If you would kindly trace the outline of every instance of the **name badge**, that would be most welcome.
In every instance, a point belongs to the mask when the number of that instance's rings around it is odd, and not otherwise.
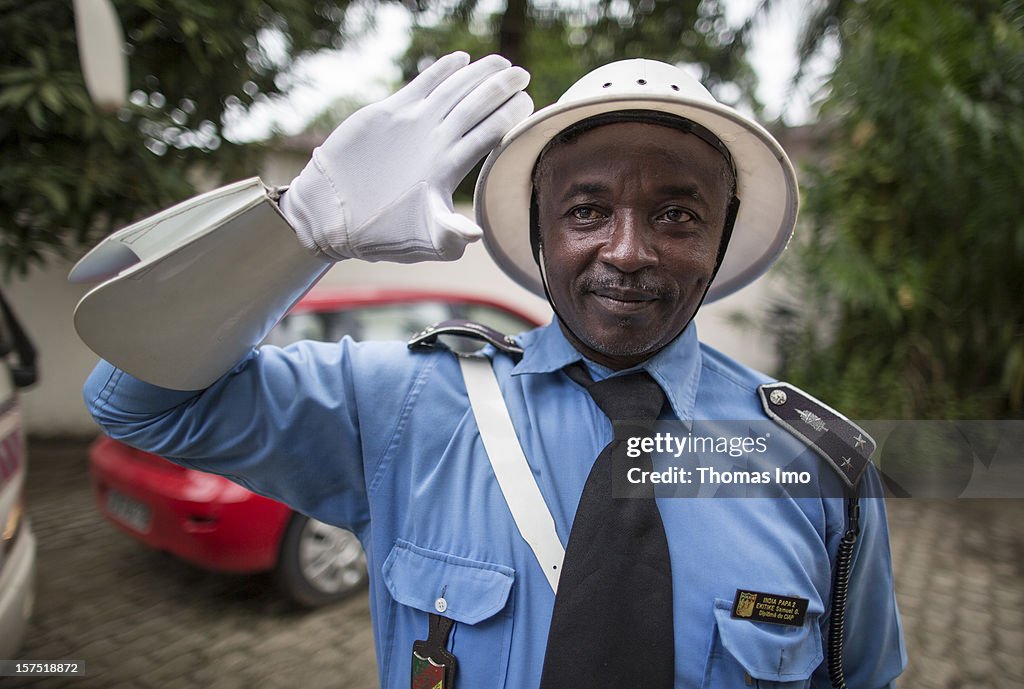
[[[733,618],[798,627],[804,624],[807,608],[809,603],[808,599],[775,594],[737,589],[731,615]]]

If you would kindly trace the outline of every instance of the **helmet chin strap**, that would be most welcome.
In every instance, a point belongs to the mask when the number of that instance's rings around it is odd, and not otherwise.
[[[561,327],[568,331],[578,342],[586,342],[569,325],[559,312],[558,308],[553,299],[549,287],[546,265],[537,217],[537,206],[534,193],[531,203],[531,240],[534,258],[538,266],[546,299],[559,321]],[[734,194],[730,199],[727,209],[723,232],[716,259],[716,265],[693,314],[678,332],[663,346],[668,346],[684,332],[690,324],[702,305],[724,259],[731,237],[736,218],[740,205],[740,199]]]

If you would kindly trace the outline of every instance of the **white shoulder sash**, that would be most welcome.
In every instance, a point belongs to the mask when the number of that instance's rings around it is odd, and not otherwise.
[[[459,358],[471,405],[484,446],[500,488],[520,533],[532,550],[554,592],[557,588],[565,552],[556,532],[553,518],[535,480],[532,470],[522,450],[489,359],[477,356]]]

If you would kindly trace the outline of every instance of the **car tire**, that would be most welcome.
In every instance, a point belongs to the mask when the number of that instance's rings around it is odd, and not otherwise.
[[[365,585],[367,578],[365,554],[356,536],[350,531],[295,513],[291,518],[283,536],[275,576],[276,583],[283,594],[297,605],[309,608],[319,607],[341,600]]]

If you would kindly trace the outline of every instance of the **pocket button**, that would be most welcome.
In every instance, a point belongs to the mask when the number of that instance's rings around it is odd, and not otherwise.
[[[447,609],[448,605],[446,599],[442,597],[438,597],[435,601],[434,605],[435,609],[438,613],[444,613]]]

